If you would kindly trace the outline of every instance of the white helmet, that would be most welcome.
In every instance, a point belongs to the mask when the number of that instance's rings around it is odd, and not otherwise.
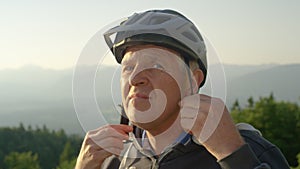
[[[136,13],[129,17],[119,25],[113,28],[104,33],[104,37],[107,44],[111,50],[115,57],[118,63],[121,63],[124,54],[127,48],[131,46],[137,45],[148,44],[152,44],[169,48],[176,51],[181,54],[188,66],[189,60],[194,60],[198,62],[200,68],[203,72],[206,78],[207,70],[206,48],[204,42],[204,41],[200,33],[196,27],[191,21],[181,14],[175,11],[171,10],[149,10],[149,11],[138,13]],[[204,86],[205,78],[200,86]]]

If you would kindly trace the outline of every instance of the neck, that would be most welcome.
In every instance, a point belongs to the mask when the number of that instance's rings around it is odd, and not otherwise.
[[[157,155],[161,154],[164,149],[175,141],[184,130],[183,129],[181,126],[180,120],[180,116],[178,116],[172,125],[166,130],[158,134],[150,131],[146,131],[147,136],[151,145],[153,149]]]

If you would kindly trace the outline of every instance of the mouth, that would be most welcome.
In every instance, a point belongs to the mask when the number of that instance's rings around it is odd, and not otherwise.
[[[129,97],[129,100],[136,99],[149,99],[149,97],[147,95],[139,93],[133,93],[135,94],[131,94]]]

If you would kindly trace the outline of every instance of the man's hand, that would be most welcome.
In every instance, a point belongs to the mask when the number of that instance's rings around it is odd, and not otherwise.
[[[214,98],[206,95],[200,94],[196,94],[183,98],[179,104],[181,108],[180,112],[181,116],[181,125],[187,132],[191,132],[198,141],[213,155],[219,160],[224,158],[232,153],[244,144],[245,144],[239,133],[236,128],[234,123],[225,105],[221,99]]]
[[[132,131],[133,130],[131,126],[123,125],[107,125],[94,130],[88,132],[85,137],[76,163],[76,169],[91,169],[100,168],[101,165],[105,159],[113,154],[118,155],[120,154],[123,148],[123,140],[128,140],[128,133]]]

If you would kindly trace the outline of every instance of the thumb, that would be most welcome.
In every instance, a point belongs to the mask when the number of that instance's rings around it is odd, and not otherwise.
[[[111,127],[120,133],[121,133],[125,134],[133,131],[133,127],[128,125],[120,124],[118,125],[111,125]]]

